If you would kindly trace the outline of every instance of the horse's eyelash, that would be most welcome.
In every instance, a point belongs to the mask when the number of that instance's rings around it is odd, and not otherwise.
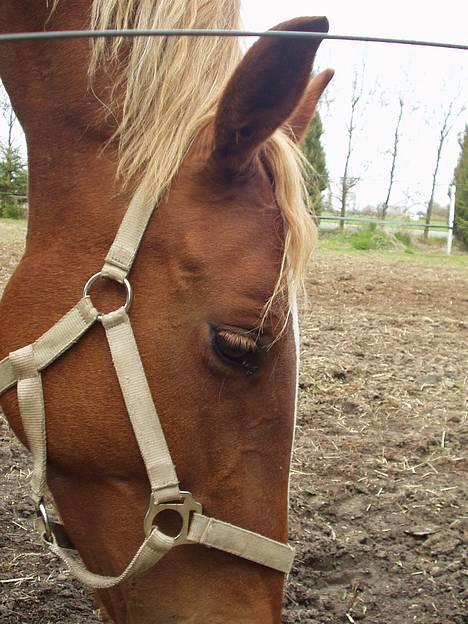
[[[253,337],[246,335],[230,332],[226,330],[220,330],[218,333],[219,337],[223,339],[229,346],[235,349],[252,352],[258,350],[258,345],[256,341]]]

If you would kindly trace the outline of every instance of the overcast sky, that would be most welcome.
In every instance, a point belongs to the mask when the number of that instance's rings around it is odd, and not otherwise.
[[[468,53],[461,51],[380,44],[333,41],[324,41],[315,60],[318,68],[333,67],[336,73],[320,111],[324,127],[323,139],[330,176],[335,183],[342,177],[346,152],[346,128],[348,120],[353,77],[356,73],[363,82],[363,94],[357,112],[357,125],[349,175],[361,178],[354,190],[356,206],[381,203],[385,197],[390,163],[390,154],[400,94],[404,101],[400,153],[396,166],[396,181],[390,203],[403,205],[414,211],[423,207],[429,196],[442,118],[450,103],[457,112],[468,103]],[[348,2],[341,0],[242,0],[243,21],[246,29],[265,30],[282,21],[301,15],[326,15],[330,22],[330,32],[338,34],[361,34],[466,43],[468,38],[468,4],[460,0],[446,0],[443,4],[428,0],[395,0],[386,3],[367,0]],[[468,121],[467,109],[454,120],[453,127],[443,151],[435,199],[444,205],[448,202],[447,191],[459,153],[457,138]],[[16,140],[22,141],[19,132]]]
[[[333,41],[324,41],[315,60],[318,68],[333,67],[336,72],[321,111],[324,128],[323,140],[330,175],[335,181],[342,177],[346,152],[346,132],[354,72],[363,77],[363,95],[359,106],[354,150],[352,155],[350,175],[360,177],[361,181],[354,189],[358,206],[381,203],[386,195],[391,148],[398,110],[398,100],[401,94],[404,100],[400,154],[396,167],[396,182],[390,203],[405,205],[413,210],[420,208],[429,197],[441,120],[451,101],[458,112],[468,102],[468,53],[461,51],[380,44]],[[387,3],[365,0],[347,2],[340,0],[269,0],[244,0],[242,4],[244,25],[248,29],[267,29],[279,22],[301,15],[327,15],[331,33],[433,40],[468,44],[468,4],[460,0],[446,0],[442,3],[426,0],[393,0]],[[447,192],[459,154],[457,137],[468,121],[466,109],[456,120],[443,152],[436,197],[441,204],[448,203]]]

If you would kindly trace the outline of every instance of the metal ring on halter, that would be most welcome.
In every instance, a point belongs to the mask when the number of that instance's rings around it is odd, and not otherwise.
[[[190,492],[180,491],[181,500],[167,503],[160,503],[156,502],[152,494],[150,501],[150,505],[144,520],[144,527],[145,535],[148,537],[155,528],[163,533],[159,528],[154,526],[154,521],[158,514],[166,510],[177,512],[182,520],[182,525],[178,534],[172,538],[174,546],[190,542],[187,538],[190,527],[190,522],[192,513],[202,513],[202,505],[194,500]]]
[[[83,296],[85,297],[89,296],[89,292],[92,287],[98,279],[113,279],[99,271],[90,277],[87,281],[83,289]],[[122,283],[126,290],[126,300],[124,306],[125,312],[128,312],[132,302],[133,297],[132,288],[128,279],[126,277]],[[98,318],[102,316],[101,312],[98,317]]]
[[[47,511],[45,505],[44,501],[41,497],[41,499],[37,505],[36,510],[37,518],[36,516],[35,526],[38,531],[41,535],[47,542],[52,543],[53,541],[53,534],[51,526],[49,520]]]

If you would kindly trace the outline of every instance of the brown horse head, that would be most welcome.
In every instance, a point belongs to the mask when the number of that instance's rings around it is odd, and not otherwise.
[[[130,276],[135,295],[130,314],[146,373],[180,482],[202,504],[206,514],[286,543],[287,533],[289,464],[294,425],[297,382],[297,333],[293,290],[310,249],[313,231],[301,202],[299,170],[290,137],[297,140],[303,135],[319,97],[333,74],[327,70],[308,83],[318,40],[262,38],[251,47],[223,90],[213,116],[207,116],[151,219]],[[132,193],[116,188],[117,151],[112,141],[103,152],[101,142],[109,133],[98,115],[100,104],[84,89],[88,58],[86,44],[44,43],[37,49],[31,43],[8,47],[0,56],[0,68],[28,139],[31,182],[31,219],[27,250],[1,301],[0,357],[38,337],[79,299],[84,280],[99,269]],[[95,326],[78,344],[44,372],[48,446],[48,483],[68,532],[86,564],[96,573],[116,575],[124,568],[143,539],[143,522],[149,499],[149,485],[100,326]],[[280,621],[284,575],[238,557],[196,545],[175,547],[151,571],[116,588],[99,592],[99,599],[115,623],[150,624],[175,622],[272,624]],[[97,308],[112,309],[119,300],[120,291],[103,282],[91,291]],[[85,3],[76,2],[70,10],[73,20],[58,8],[48,28],[82,25]],[[300,18],[276,27],[289,30],[327,31],[325,18]],[[14,431],[25,441],[13,391],[6,394],[3,404]],[[9,1],[9,24],[2,24],[4,30],[15,30],[15,2]],[[104,98],[109,96],[103,72],[97,80]],[[9,69],[13,57],[22,61],[19,71]],[[28,316],[18,321],[19,311],[28,309]]]

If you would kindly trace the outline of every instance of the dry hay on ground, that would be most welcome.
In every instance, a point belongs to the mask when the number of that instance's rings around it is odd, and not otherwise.
[[[303,328],[300,409],[292,478],[291,534],[299,553],[287,587],[285,623],[462,624],[467,595],[464,556],[463,482],[467,467],[461,449],[467,438],[464,401],[467,370],[466,359],[468,280],[461,270],[396,262],[363,252],[358,255],[319,254],[308,283],[310,306]],[[6,624],[92,624],[99,621],[84,591],[43,548],[27,526],[33,511],[27,497],[28,460],[1,420],[0,433],[0,522],[3,530],[0,545],[0,622]],[[0,287],[20,255],[18,246],[0,245]]]
[[[462,624],[466,608],[464,553],[463,485],[467,466],[461,452],[466,439],[467,324],[468,276],[452,268],[406,264],[364,253],[350,256],[321,255],[308,284],[312,310],[303,328],[303,361],[301,378],[300,415],[293,473],[292,501],[294,534],[300,541],[298,564],[288,587],[288,622],[334,623],[359,621],[375,624]]]

